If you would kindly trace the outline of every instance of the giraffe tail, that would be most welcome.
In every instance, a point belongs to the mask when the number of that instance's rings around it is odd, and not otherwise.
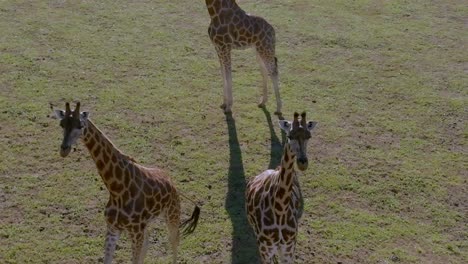
[[[182,235],[185,236],[190,234],[193,233],[197,226],[201,210],[200,208],[195,202],[184,195],[181,194],[182,197],[192,202],[195,206],[194,210],[192,213],[191,218],[188,219],[182,222],[179,227],[180,228],[182,229]]]

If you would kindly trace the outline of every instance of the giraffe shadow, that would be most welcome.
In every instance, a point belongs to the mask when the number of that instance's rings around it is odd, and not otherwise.
[[[243,165],[242,154],[238,139],[235,121],[231,114],[226,114],[226,120],[229,138],[229,146],[230,152],[228,176],[228,194],[227,192],[225,207],[231,219],[233,228],[232,237],[231,263],[235,264],[254,263],[259,263],[259,258],[255,239],[247,220],[245,209],[245,200],[246,178]]]

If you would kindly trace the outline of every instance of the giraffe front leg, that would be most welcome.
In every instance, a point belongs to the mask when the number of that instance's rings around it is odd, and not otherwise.
[[[275,254],[275,246],[273,245],[270,246],[266,243],[258,242],[258,247],[261,260],[261,263],[264,264],[269,264],[273,263],[274,258]]]
[[[225,65],[225,84],[226,96],[225,94],[226,100],[224,110],[225,113],[227,114],[232,112],[231,108],[232,108],[233,101],[232,90],[232,80],[231,69],[231,65],[229,64],[230,65]]]
[[[120,235],[120,231],[115,230],[110,227],[108,227],[106,236],[105,245],[104,260],[104,264],[111,264],[113,259],[114,254],[117,242],[119,239]]]
[[[132,241],[132,263],[135,264],[143,264],[143,262],[145,255],[147,240],[147,236],[145,228],[141,228],[141,229],[137,231],[129,232],[129,235]]]
[[[295,242],[291,242],[291,243],[283,245],[280,246],[279,254],[280,258],[280,263],[291,264],[289,263],[294,263],[295,247]]]
[[[218,47],[216,48],[218,56],[220,62],[221,70],[223,78],[223,103],[221,106],[225,113],[231,113],[231,108],[233,103],[232,90],[232,76],[231,61],[230,48],[226,47]]]

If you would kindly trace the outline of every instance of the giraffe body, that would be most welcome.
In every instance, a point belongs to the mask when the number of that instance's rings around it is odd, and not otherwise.
[[[253,47],[256,49],[256,55],[263,78],[262,91],[262,96],[258,106],[263,107],[267,101],[267,92],[268,75],[272,81],[277,103],[277,109],[275,114],[281,115],[281,101],[279,92],[278,69],[277,60],[275,56],[275,30],[266,20],[260,17],[250,15],[241,9],[234,0],[205,0],[211,20],[208,30],[208,34],[215,47],[220,62],[222,75],[223,76],[224,100],[222,107],[226,113],[231,112],[233,100],[232,95],[232,86],[231,49],[243,49]]]
[[[104,213],[108,229],[108,237],[118,237],[122,231],[127,231],[132,241],[133,263],[143,263],[144,254],[146,250],[147,238],[147,232],[146,227],[157,217],[162,214],[168,226],[170,239],[175,259],[179,235],[178,229],[180,224],[180,203],[177,191],[169,176],[162,169],[144,167],[118,150],[92,122],[89,118],[83,132],[83,140],[97,166],[100,175],[109,192],[109,199]],[[106,238],[105,263],[111,263],[117,239]]]
[[[243,10],[234,2],[224,1],[226,5],[218,10],[214,8],[217,12],[213,17],[208,29],[208,34],[214,45],[221,47],[225,46],[234,49],[245,49],[251,47],[257,47],[260,49],[268,49],[269,51],[274,53],[275,49],[275,30],[266,20],[261,17],[255,16],[248,14]]]
[[[262,263],[272,263],[275,256],[279,256],[280,263],[294,263],[294,258],[295,246],[298,229],[298,224],[301,214],[301,206],[300,202],[302,196],[299,184],[296,167],[304,171],[307,167],[306,144],[312,130],[316,123],[314,122],[305,123],[305,112],[302,117],[304,121],[302,126],[298,123],[296,115],[292,130],[291,125],[288,121],[281,120],[282,124],[282,128],[286,130],[290,139],[285,145],[280,166],[277,170],[267,170],[255,177],[247,184],[246,193],[246,209],[249,223],[252,227],[255,233]]]
[[[107,233],[106,237],[104,263],[111,264],[116,245],[121,233],[126,231],[132,242],[133,264],[142,264],[145,256],[148,236],[147,227],[156,217],[162,215],[167,225],[169,232],[169,239],[173,253],[173,262],[176,262],[179,239],[180,213],[180,205],[179,194],[169,176],[162,170],[158,168],[148,168],[139,164],[132,158],[126,155],[116,148],[112,142],[101,132],[87,116],[86,112],[79,114],[79,103],[74,112],[70,112],[68,102],[66,112],[57,109],[56,114],[61,120],[61,124],[64,129],[64,140],[61,147],[61,156],[67,156],[71,146],[77,138],[81,137],[95,163],[99,173],[109,193],[109,199],[104,212],[107,225]],[[191,222],[192,232],[198,219],[198,214]]]

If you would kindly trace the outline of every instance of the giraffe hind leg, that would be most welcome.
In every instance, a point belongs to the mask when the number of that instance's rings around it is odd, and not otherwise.
[[[171,245],[173,261],[173,264],[175,264],[177,261],[178,248],[180,235],[179,230],[179,223],[169,222],[167,224],[169,236],[169,241]]]
[[[168,209],[166,210],[165,215],[166,224],[168,229],[169,241],[171,246],[172,254],[172,260],[173,264],[177,264],[177,258],[180,235],[179,229],[180,225],[180,202],[178,198],[174,199]]]
[[[282,116],[282,111],[281,113],[282,105],[279,89],[279,79],[278,66],[277,59],[274,55],[274,52],[262,52],[258,51],[258,53],[262,60],[270,77],[272,81],[273,87],[275,94],[277,106],[275,113],[275,115]]]
[[[257,51],[256,56],[257,60],[259,64],[261,73],[262,75],[262,80],[261,95],[260,100],[258,104],[259,107],[265,107],[265,105],[268,99],[268,72],[266,67],[258,52]]]

